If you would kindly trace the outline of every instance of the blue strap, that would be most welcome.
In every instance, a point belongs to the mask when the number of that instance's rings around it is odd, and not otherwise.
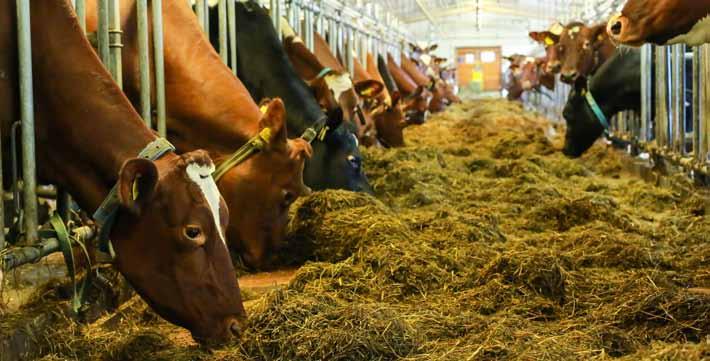
[[[109,253],[113,257],[113,249],[108,237],[120,205],[118,194],[118,185],[116,183],[102,203],[93,214],[93,218],[99,226],[99,249],[103,252]],[[139,154],[138,157],[154,161],[167,153],[175,150],[175,148],[170,142],[163,138],[157,138],[146,146]]]
[[[315,79],[319,79],[324,77],[328,74],[334,70],[330,69],[332,68],[326,67],[319,72]]]
[[[588,85],[585,95],[586,100],[592,111],[594,113],[598,120],[605,130],[607,133],[610,127],[607,118],[603,112],[594,98]]]

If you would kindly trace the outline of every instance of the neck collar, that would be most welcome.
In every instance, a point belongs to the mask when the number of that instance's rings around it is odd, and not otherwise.
[[[591,91],[590,82],[588,82],[587,87],[585,94],[586,103],[587,103],[592,111],[595,115],[597,119],[604,129],[604,133],[608,133],[610,128],[609,123],[607,118],[596,101]]]

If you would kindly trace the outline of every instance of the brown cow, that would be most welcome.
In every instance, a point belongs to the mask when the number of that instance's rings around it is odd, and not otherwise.
[[[403,106],[405,113],[405,118],[408,124],[423,124],[428,116],[429,110],[429,104],[431,100],[432,94],[425,86],[418,86],[412,78],[401,68],[397,65],[392,55],[387,53],[387,68],[403,97]]]
[[[693,46],[710,42],[710,0],[628,0],[620,14],[611,18],[607,25],[608,33],[616,43],[635,46],[639,46],[646,42],[661,45],[684,43]]]
[[[606,24],[601,24],[590,27],[578,22],[574,22],[566,26],[564,31],[561,36],[558,46],[558,50],[562,59],[561,80],[566,83],[570,84],[574,84],[577,78],[585,78],[592,74],[608,59],[613,55],[616,49],[606,32]]]
[[[524,91],[522,83],[523,65],[527,57],[516,53],[515,55],[507,56],[503,58],[511,63],[506,70],[504,88],[507,92],[507,99],[512,101],[521,99],[522,94]]]
[[[432,98],[429,104],[429,112],[436,113],[445,110],[446,102],[444,94],[444,90],[441,83],[436,81],[436,79],[430,77],[421,72],[416,63],[403,54],[401,55],[401,68],[414,80],[417,85],[426,87],[430,91],[432,92]]]
[[[228,218],[228,211],[211,176],[214,166],[205,151],[195,151],[179,156],[170,151],[153,162],[136,156],[157,138],[145,125],[99,60],[80,28],[70,1],[30,1],[32,21],[32,47],[35,87],[37,169],[40,180],[56,184],[68,190],[82,209],[91,212],[98,208],[114,185],[118,185],[119,209],[109,235],[116,254],[115,265],[137,291],[157,313],[171,322],[189,329],[196,340],[204,342],[223,341],[239,333],[240,324],[246,317],[236,277],[223,236]],[[18,59],[15,25],[15,0],[0,0],[0,100],[2,133],[7,139],[10,124],[19,118],[16,64]],[[8,159],[8,142],[4,139],[3,156]]]
[[[551,90],[555,89],[555,76],[543,70],[546,69],[547,61],[543,56],[542,58],[526,58],[526,59],[522,66],[521,83],[523,90],[527,91],[530,90],[539,90],[541,85]]]
[[[375,97],[366,101],[365,108],[373,116],[377,131],[377,136],[380,143],[387,147],[404,147],[404,142],[403,129],[408,125],[404,118],[404,114],[401,108],[399,94],[396,94],[394,105],[391,103],[393,99],[383,89],[381,96]],[[374,63],[374,58],[368,53],[368,61],[370,68],[366,70],[357,58],[354,59],[355,80],[359,82],[369,80],[375,80],[383,84],[384,82],[377,79],[382,79]],[[376,76],[370,75],[375,73]]]
[[[530,32],[529,35],[533,40],[541,44],[545,48],[546,54],[546,64],[544,71],[551,74],[557,74],[561,71],[562,63],[559,53],[559,47],[558,47],[560,36],[565,30],[564,26],[558,23],[551,25],[550,30],[538,32]]]
[[[206,149],[219,164],[264,128],[270,128],[272,136],[267,147],[243,163],[229,170],[217,183],[231,211],[227,238],[231,247],[240,254],[245,264],[260,269],[283,241],[288,220],[289,205],[300,196],[310,192],[303,184],[303,162],[311,153],[310,145],[301,139],[287,140],[284,107],[280,100],[273,100],[263,115],[243,85],[221,61],[199,26],[189,6],[183,1],[165,1],[163,8],[166,90],[169,139],[176,145],[179,151],[189,151],[199,148]],[[136,25],[135,1],[121,1],[121,9],[124,34],[123,63],[124,84],[126,92],[138,108],[140,101],[140,91]],[[95,8],[97,0],[87,2],[88,28],[93,30],[96,26]]]

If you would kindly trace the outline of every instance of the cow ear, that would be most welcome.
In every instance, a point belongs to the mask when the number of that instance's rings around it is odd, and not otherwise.
[[[262,110],[262,117],[259,122],[259,126],[260,132],[266,128],[269,128],[269,142],[272,144],[279,142],[285,143],[287,139],[287,130],[285,117],[286,111],[283,101],[279,98],[275,98],[261,108]]]
[[[380,82],[376,80],[365,80],[356,83],[354,87],[356,92],[360,97],[368,99],[374,98],[380,95],[384,89],[384,85]]]
[[[533,40],[537,42],[542,42],[541,33],[539,32],[529,32],[529,37]]]
[[[600,24],[591,28],[591,38],[590,36],[592,46],[596,49],[602,46],[607,37],[606,26],[605,24]]]
[[[436,51],[434,50],[438,49],[438,44],[434,44],[430,46],[429,45],[428,52]]]
[[[130,212],[137,216],[139,216],[145,207],[153,198],[156,192],[159,178],[157,168],[153,161],[142,158],[133,158],[124,162],[119,172],[118,189],[118,193],[120,204]]]
[[[398,91],[394,91],[392,95],[391,96],[391,105],[392,107],[396,107],[401,100],[401,93]]]

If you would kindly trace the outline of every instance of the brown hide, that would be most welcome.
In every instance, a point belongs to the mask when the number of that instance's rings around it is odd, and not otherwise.
[[[440,112],[444,110],[446,106],[445,101],[444,90],[442,84],[424,74],[411,59],[404,55],[401,58],[402,69],[414,80],[417,85],[426,87],[430,91],[432,92],[432,97],[428,109],[433,113]]]
[[[569,84],[574,84],[578,78],[585,78],[591,75],[608,59],[614,54],[615,47],[611,42],[605,30],[605,24],[601,24],[589,27],[581,23],[572,23],[566,26],[561,36],[558,46],[558,50],[562,59],[561,80]]]
[[[546,64],[543,70],[547,73],[555,75],[561,71],[562,63],[559,54],[558,47],[560,36],[556,35],[549,31],[541,31],[539,32],[530,32],[529,35],[532,39],[544,47],[546,52]]]
[[[612,17],[607,24],[607,30],[615,42],[627,45],[639,46],[645,43],[653,43],[659,45],[665,45],[671,40],[676,40],[672,42],[687,42],[691,39],[673,39],[676,37],[688,33],[697,23],[710,14],[710,0],[628,0],[622,10],[621,15]],[[705,39],[694,39],[690,45],[698,45],[709,40]]]
[[[370,78],[378,81],[383,84],[385,83],[383,78],[379,71],[376,60],[372,54],[368,52],[367,57],[367,72]],[[388,104],[392,104],[392,96],[387,88],[383,86],[383,90],[379,97],[383,101]]]
[[[223,201],[210,205],[203,189],[209,186],[216,188],[208,173],[213,163],[204,151],[197,151],[178,156],[170,152],[154,162],[136,158],[140,151],[157,137],[145,125],[98,59],[78,24],[70,2],[66,0],[31,1],[32,45],[35,88],[37,170],[42,181],[54,183],[68,190],[83,210],[94,212],[114,185],[118,184],[120,206],[110,237],[116,253],[115,266],[159,315],[174,323],[187,328],[197,340],[211,343],[228,339],[239,330],[239,323],[246,318],[234,270],[222,235],[229,214]],[[15,0],[0,0],[0,99],[0,120],[5,131],[18,118],[16,61]],[[10,152],[5,146],[3,156]],[[212,210],[218,211],[217,220]]]
[[[368,98],[377,97],[384,88],[384,84],[380,82],[369,80],[357,81],[353,82],[353,87],[341,95],[338,101],[343,111],[344,120],[350,122],[355,125],[360,143],[366,146],[372,146],[377,144],[377,140],[375,123],[372,113],[364,108],[363,99]],[[321,35],[314,31],[313,35],[314,39],[314,55],[323,67],[331,68],[339,74],[348,74],[347,71],[332,53],[326,41]],[[355,113],[358,105],[362,111],[362,119]]]
[[[432,95],[430,91],[425,86],[418,86],[405,71],[396,64],[392,55],[387,53],[387,67],[398,88],[402,93],[403,101],[403,108],[405,112],[405,118],[408,124],[421,124],[425,122],[428,115],[429,107]]]
[[[407,124],[404,118],[404,114],[400,106],[399,100],[397,104],[391,105],[386,102],[383,96],[379,96],[366,101],[364,106],[367,112],[373,115],[379,142],[388,147],[400,147],[404,146],[404,141],[403,130]],[[359,82],[370,80],[375,80],[362,65],[358,59],[354,59],[355,80]]]
[[[190,8],[184,1],[170,0],[163,3],[166,92],[169,138],[182,152],[204,147],[218,163],[228,157],[266,126],[272,129],[272,137],[269,146],[223,176],[217,184],[231,212],[227,237],[230,247],[239,253],[247,266],[262,268],[283,242],[288,221],[288,209],[293,200],[310,191],[304,186],[302,172],[305,159],[310,153],[310,146],[300,139],[288,141],[283,105],[278,99],[273,102],[266,114],[262,113],[243,85],[222,62],[204,34]],[[136,28],[135,0],[125,0],[120,3],[124,36],[123,60],[124,88],[137,108],[140,103],[140,92]],[[88,16],[87,25],[91,32],[96,28],[96,16]],[[89,0],[87,4],[87,14],[95,14],[96,0]]]

